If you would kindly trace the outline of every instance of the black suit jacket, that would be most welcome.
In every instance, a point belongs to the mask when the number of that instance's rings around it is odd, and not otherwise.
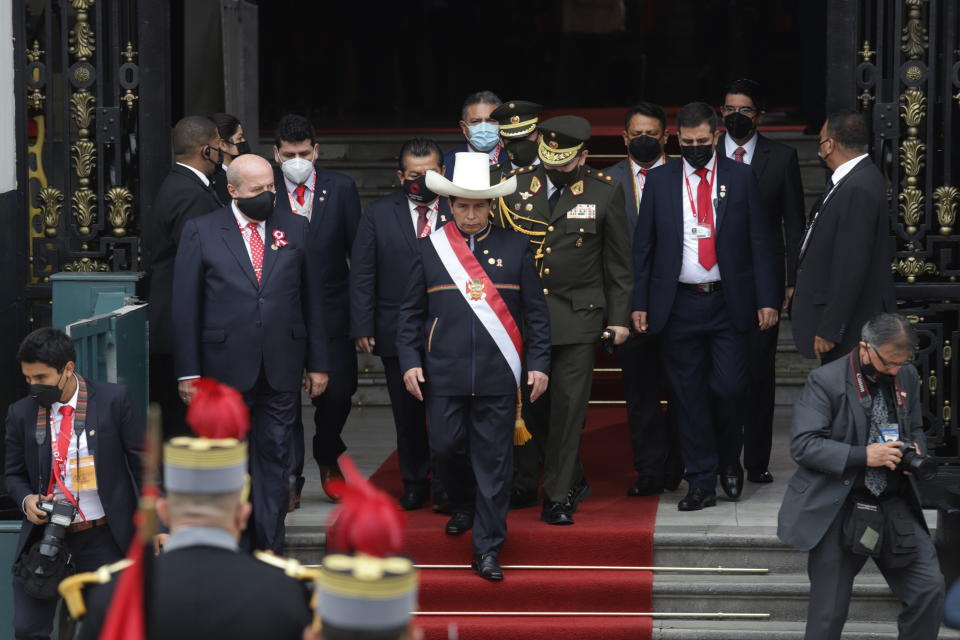
[[[147,285],[148,317],[150,328],[150,353],[169,354],[173,352],[171,308],[174,262],[183,226],[187,221],[208,213],[222,206],[213,190],[205,186],[197,175],[189,169],[177,164],[173,167],[161,186],[153,207],[153,217],[147,242],[149,260]]]
[[[176,261],[173,307],[176,334],[175,367],[177,377],[196,375],[210,376],[245,393],[256,383],[262,365],[272,389],[295,392],[300,388],[304,366],[311,372],[329,372],[327,358],[328,345],[323,320],[323,297],[318,268],[314,266],[315,252],[308,250],[308,228],[306,218],[276,210],[267,221],[262,281],[258,283],[237,222],[231,206],[210,213],[185,224]],[[274,234],[282,230],[287,245],[274,250]]]
[[[345,338],[349,336],[350,308],[348,289],[350,251],[355,239],[360,218],[360,200],[355,182],[347,175],[316,166],[317,178],[310,222],[310,245],[315,267],[319,270],[325,302],[324,317],[326,332],[330,338]],[[275,169],[275,184],[277,192],[274,210],[291,213],[290,201],[281,169]]]
[[[215,173],[211,179],[213,189],[219,199],[221,206],[226,206],[232,200],[227,188],[227,167],[221,166]]]
[[[209,546],[195,546],[165,552],[153,560],[152,604],[150,608],[149,637],[154,640],[206,640],[211,638],[299,640],[311,619],[307,592],[298,582],[284,575],[282,571],[261,562],[245,553]],[[93,587],[88,598],[88,613],[84,618],[78,638],[82,640],[97,640],[119,577],[115,575],[111,582]]]
[[[786,254],[786,285],[793,287],[796,282],[797,260],[806,222],[803,191],[797,151],[788,145],[772,140],[757,133],[757,142],[751,164],[759,184],[760,194],[776,240],[780,245],[780,252]],[[725,151],[725,134],[721,134],[717,149]]]
[[[863,323],[880,311],[895,311],[896,305],[891,267],[892,253],[888,219],[889,209],[886,197],[886,180],[868,156],[858,162],[827,196],[813,225],[805,252],[800,256],[796,288],[791,309],[794,341],[800,353],[809,358],[814,358],[813,345],[816,335],[838,344],[830,355],[848,353],[858,341]]]
[[[351,338],[373,336],[375,340],[374,353],[387,357],[396,357],[397,318],[410,272],[419,252],[408,201],[401,190],[368,204],[364,211],[352,250],[350,280]],[[440,198],[436,229],[452,219],[447,198]]]
[[[757,325],[757,309],[765,307],[779,309],[782,302],[783,260],[765,212],[756,179],[749,167],[720,156],[717,162],[717,185],[726,187],[726,195],[720,199],[715,212],[716,237],[715,244],[724,297],[733,325],[741,332]],[[649,332],[660,333],[667,323],[678,287],[682,263],[683,237],[683,161],[678,161],[656,168],[647,174],[634,240],[634,310],[647,311]]]
[[[429,237],[418,241],[419,254],[413,263],[399,317],[397,343],[401,371],[423,366],[428,392],[440,396],[493,396],[514,394],[517,389],[512,371],[489,333],[480,322],[460,291],[466,286],[466,282],[453,283]],[[496,286],[522,334],[524,343],[523,366],[528,370],[549,373],[551,345],[549,312],[529,241],[526,236],[491,225],[475,238],[474,254],[492,284]]]
[[[137,508],[142,469],[144,426],[135,416],[131,399],[125,386],[85,379],[88,392],[88,404],[84,427],[88,445],[94,459],[98,495],[108,521],[108,527],[119,548],[124,551],[129,547],[134,533],[133,517]],[[10,405],[7,412],[5,441],[6,447],[5,466],[6,488],[15,504],[20,507],[27,496],[45,492],[52,468],[52,448],[51,430],[48,421],[43,445],[37,445],[36,438],[37,401],[27,396]],[[24,520],[17,548],[18,556],[32,536],[40,534],[43,528]]]
[[[606,173],[621,183],[623,187],[625,196],[625,214],[629,227],[629,231],[631,242],[634,235],[637,224],[639,210],[636,204],[636,186],[629,157],[607,168]],[[666,160],[665,164],[670,162],[670,160]]]

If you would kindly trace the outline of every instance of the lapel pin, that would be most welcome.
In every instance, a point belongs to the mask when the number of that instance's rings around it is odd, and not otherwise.
[[[95,436],[96,432],[96,430],[94,429],[89,429],[88,434],[90,436]]]
[[[726,193],[726,186],[722,184],[719,187],[719,196],[721,199],[725,197]]]

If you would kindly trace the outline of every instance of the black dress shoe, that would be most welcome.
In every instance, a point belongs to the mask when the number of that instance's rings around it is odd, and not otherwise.
[[[421,508],[425,502],[428,494],[428,489],[419,487],[412,487],[405,490],[399,501],[400,506],[405,510],[416,510]]]
[[[648,476],[638,476],[637,480],[632,486],[627,489],[627,495],[633,497],[655,495],[661,493],[663,489],[663,484],[656,477]]]
[[[540,518],[542,521],[552,525],[572,525],[574,522],[572,517],[565,507],[564,503],[556,502],[545,502]]]
[[[773,477],[767,469],[762,471],[748,471],[747,476],[748,480],[753,483],[759,483],[763,484],[770,483],[774,481]]]
[[[537,495],[536,491],[529,492],[516,489],[512,489],[510,496],[510,509],[522,509],[531,507],[537,505]]]
[[[716,505],[716,493],[710,492],[697,488],[691,488],[688,493],[678,504],[678,510],[683,511],[693,511]]]
[[[744,476],[743,469],[739,464],[724,467],[720,475],[720,483],[722,488],[729,498],[736,501],[741,496]]]
[[[471,567],[478,573],[480,577],[490,581],[498,582],[503,580],[504,576],[495,553],[488,553],[480,555],[474,555]]]
[[[449,535],[460,535],[470,530],[473,526],[473,513],[455,512],[445,526],[445,532]]]
[[[579,504],[591,495],[592,489],[586,481],[584,477],[581,480],[568,490],[563,504],[567,512],[571,514],[576,512]]]
[[[448,495],[445,491],[441,490],[440,491],[434,490],[433,495],[433,499],[431,509],[434,513],[443,514],[452,514],[453,512],[451,503]]]

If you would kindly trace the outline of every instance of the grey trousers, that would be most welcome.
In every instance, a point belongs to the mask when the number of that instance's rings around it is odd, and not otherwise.
[[[843,546],[841,529],[845,511],[842,510],[818,544],[808,554],[808,574],[810,581],[810,593],[805,640],[839,640],[847,618],[854,579],[865,563],[867,557],[851,553]],[[914,562],[903,568],[890,568],[884,553],[874,559],[894,594],[904,605],[898,619],[899,640],[936,640],[941,622],[944,593],[944,583],[932,539],[917,521],[912,520],[917,548],[917,556]]]

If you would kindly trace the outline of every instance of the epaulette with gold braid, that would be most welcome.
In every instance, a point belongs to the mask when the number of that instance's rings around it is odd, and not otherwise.
[[[277,555],[271,551],[254,551],[254,557],[258,560],[281,570],[289,577],[297,580],[306,581],[314,581],[318,578],[320,574],[319,570],[311,567],[306,567],[296,560],[291,558],[285,558]]]
[[[537,165],[527,165],[529,166],[524,166],[512,169],[508,172],[508,175],[520,175],[531,172],[535,169]]]
[[[606,183],[608,184],[613,182],[613,177],[601,171],[595,170],[591,168],[587,168],[585,171],[585,175],[589,176],[602,183]]]
[[[75,574],[62,580],[58,587],[58,592],[63,597],[71,617],[75,619],[80,619],[87,614],[86,604],[83,597],[83,589],[89,585],[109,583],[114,575],[133,564],[132,560],[125,558],[114,563],[102,566],[94,571]]]

